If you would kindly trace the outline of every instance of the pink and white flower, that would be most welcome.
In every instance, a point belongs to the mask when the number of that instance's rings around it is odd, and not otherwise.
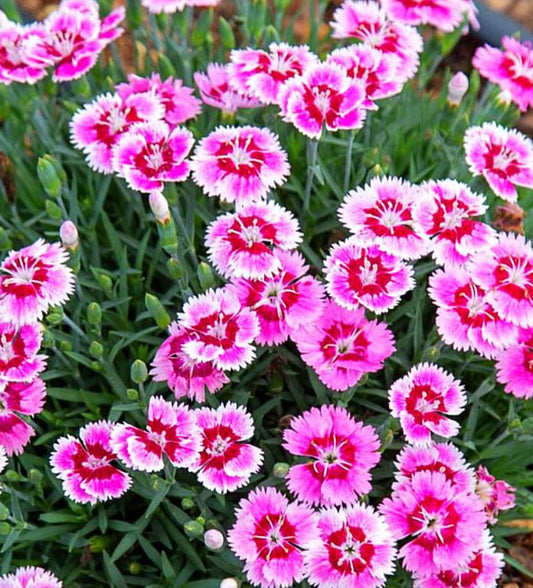
[[[15,325],[19,326],[41,320],[51,306],[62,305],[68,300],[74,289],[74,275],[72,271],[66,264],[68,253],[59,243],[46,244],[42,238],[34,243],[17,251],[11,251],[0,266],[0,316],[7,317]]]
[[[533,188],[533,142],[527,137],[514,129],[507,129],[493,122],[488,122],[481,126],[471,127],[465,133],[464,145],[466,154],[466,161],[471,172],[476,176],[482,175],[496,194],[506,200],[513,202],[517,202],[517,191],[515,186],[524,186],[528,188]]]
[[[396,0],[380,0],[384,10],[392,21],[397,21],[412,25],[418,25],[429,24],[442,31],[446,32],[450,32],[457,28],[463,21],[466,15],[470,15],[475,18],[476,9],[471,0]]]
[[[474,67],[478,70],[480,74],[499,86],[503,91],[509,93],[513,102],[524,112],[530,107],[533,107],[533,48],[529,42],[522,42],[512,37],[504,36],[502,40],[503,50],[486,45],[477,49],[472,61]]]
[[[356,236],[359,243],[376,244],[385,251],[402,258],[411,260],[420,258],[429,251],[430,247],[427,237],[415,230],[412,214],[412,210],[417,198],[416,188],[407,181],[394,177],[375,177],[365,186],[349,192],[345,197],[339,209],[339,218],[352,234]]]
[[[333,301],[327,301],[321,315],[304,329],[294,330],[290,336],[295,341],[305,363],[313,368],[322,382],[333,390],[343,391],[356,384],[364,374],[376,372],[382,369],[384,361],[395,351],[393,335],[385,324],[366,320],[363,307],[351,311],[339,306]]]
[[[422,471],[413,475],[408,485],[403,484],[395,489],[391,498],[385,498],[379,510],[384,516],[394,538],[398,540],[405,538],[410,539],[399,551],[404,567],[418,576],[426,576],[450,569],[456,569],[467,564],[471,557],[481,545],[482,535],[485,528],[486,518],[482,503],[474,493],[458,493],[456,487],[440,472]]]
[[[380,443],[373,427],[364,425],[354,419],[346,409],[330,405],[324,405],[319,408],[314,407],[293,419],[283,435],[283,447],[292,454],[305,457],[308,461],[291,467],[287,476],[287,486],[302,502],[327,506],[355,503],[359,497],[371,491],[370,471],[380,460],[379,448]]]
[[[37,354],[42,342],[42,330],[39,324],[31,324],[23,325],[19,328],[15,327],[12,323],[0,322],[0,380],[27,382],[32,380],[46,368],[46,356]]]
[[[528,399],[533,397],[533,328],[519,329],[516,343],[504,350],[501,350],[497,355],[496,372],[496,380],[500,383],[505,385],[504,391],[515,396],[515,397]]]
[[[480,221],[472,220],[476,217],[485,213],[487,209],[484,196],[472,192],[467,185],[452,179],[424,182],[420,187],[416,203],[413,210],[413,216],[418,230],[432,239],[433,255],[437,263],[441,265],[449,264],[456,265],[464,264],[472,254],[490,247],[495,243],[496,233],[490,226]]]
[[[302,240],[298,222],[292,213],[273,201],[267,201],[245,205],[234,213],[228,213],[217,218],[207,227],[205,243],[210,261],[220,274],[227,278],[241,278],[260,279],[271,275],[281,268],[281,263],[274,253],[276,249],[289,250],[295,249]]]
[[[302,581],[305,576],[302,548],[315,538],[317,531],[316,516],[313,510],[309,507],[297,502],[291,502],[275,488],[268,487],[257,489],[249,493],[247,498],[241,500],[235,514],[236,522],[228,534],[229,545],[237,557],[245,561],[244,570],[249,581],[264,588],[288,588],[296,582]]]
[[[269,129],[249,126],[242,127],[218,127],[200,142],[196,148],[191,163],[194,180],[208,196],[219,196],[222,201],[234,202],[238,205],[248,204],[264,198],[271,189],[282,184],[289,173],[289,166],[286,153],[280,146],[278,138]]]
[[[318,57],[311,52],[308,46],[291,46],[286,43],[270,43],[268,52],[257,49],[251,49],[233,50],[230,55],[230,62],[228,66],[229,80],[234,89],[242,94],[252,96],[264,104],[277,104],[279,100],[279,93],[282,86],[286,81],[303,74],[311,65],[318,63]]]
[[[381,246],[371,244],[367,246],[361,245],[358,237],[352,237],[348,240],[334,244],[324,264],[324,271],[327,283],[327,290],[330,295],[339,305],[349,309],[356,309],[360,304],[378,314],[386,312],[398,304],[402,295],[415,287],[413,268],[404,262],[400,257],[385,251]]]
[[[399,418],[406,439],[409,443],[422,444],[427,444],[431,442],[431,433],[449,438],[457,434],[459,430],[459,424],[443,415],[457,415],[462,412],[466,403],[466,395],[462,384],[441,368],[433,364],[425,363],[414,366],[407,375],[394,382],[389,391],[389,404],[392,415]]]
[[[52,470],[61,480],[64,492],[69,499],[79,503],[95,503],[119,497],[127,491],[132,482],[130,476],[114,467],[111,462],[117,459],[117,455],[113,450],[111,444],[111,436],[114,424],[107,421],[92,422],[80,429],[79,434],[81,441],[69,435],[59,438],[55,444],[50,459]]]
[[[172,130],[162,121],[136,123],[129,127],[127,131],[118,138],[113,150],[112,166],[117,173],[125,178],[130,188],[144,192],[150,192],[162,190],[165,182],[177,182],[185,180],[190,170],[189,164],[186,158],[190,151],[194,142],[192,133],[186,129],[177,127]]]
[[[342,129],[358,129],[362,127],[366,116],[366,111],[364,106],[365,96],[365,87],[361,81],[348,77],[347,73],[340,66],[330,63],[317,63],[309,66],[302,75],[289,80],[281,87],[278,99],[283,119],[292,124],[302,133],[311,139],[319,139],[324,127],[332,132]]]
[[[62,588],[63,584],[55,575],[41,567],[28,566],[17,568],[14,573],[0,576],[0,588]]]
[[[201,451],[190,467],[191,471],[197,472],[198,480],[207,488],[222,494],[233,491],[245,485],[249,482],[251,475],[258,472],[263,461],[263,452],[259,448],[244,442],[254,435],[254,426],[252,417],[245,408],[230,402],[220,406],[216,409],[202,408],[195,410],[196,421],[201,435]]]
[[[345,588],[378,588],[384,586],[386,576],[393,572],[396,555],[395,543],[383,517],[370,506],[357,503],[347,508],[338,510],[334,508],[318,511],[318,536],[307,544],[304,553],[305,564],[310,584],[324,588],[336,588],[341,586]]]
[[[8,85],[14,82],[33,84],[46,76],[46,67],[43,65],[37,66],[28,62],[25,47],[28,43],[28,39],[34,36],[40,39],[45,36],[45,31],[41,24],[33,24],[24,26],[11,22],[6,17],[4,22],[0,21],[0,83]],[[5,13],[0,12],[0,17]]]
[[[488,472],[487,468],[483,466],[479,466],[476,472],[477,481],[475,491],[484,505],[488,518],[489,524],[496,524],[498,515],[501,510],[507,510],[512,509],[515,505],[515,488],[502,480],[497,480]]]
[[[196,333],[183,328],[177,322],[172,322],[169,327],[170,336],[165,340],[157,351],[153,361],[150,373],[155,381],[165,381],[177,399],[185,396],[198,402],[205,402],[205,391],[214,393],[230,380],[222,370],[216,367],[212,361],[203,361],[192,357],[182,348],[186,343],[197,339]]]
[[[234,114],[240,108],[254,108],[263,106],[262,102],[251,96],[238,91],[233,88],[230,83],[231,79],[228,70],[229,64],[222,65],[215,63],[208,64],[206,73],[198,72],[194,72],[194,80],[199,90],[203,102],[209,105],[222,110],[228,114]]]
[[[216,6],[221,0],[141,0],[141,4],[147,8],[149,12],[158,14],[161,13],[169,13],[169,14],[184,10],[187,7],[205,7]]]
[[[168,402],[160,397],[151,397],[148,409],[147,428],[143,430],[125,423],[116,424],[111,435],[111,446],[117,457],[129,467],[136,470],[151,472],[163,470],[164,466],[163,455],[167,456],[169,460],[175,467],[186,468],[197,460],[201,445],[201,438],[194,413],[185,406]]]
[[[5,450],[8,456],[22,453],[24,448],[35,433],[34,429],[18,415],[33,416],[43,411],[46,394],[46,386],[39,377],[30,382],[12,382],[0,380],[0,444]]]
[[[274,251],[274,258],[279,264],[279,269],[272,275],[265,278],[253,280],[239,279],[231,282],[242,305],[254,311],[259,321],[260,329],[255,339],[256,343],[263,345],[277,345],[287,340],[291,333],[305,327],[315,321],[322,313],[325,292],[323,286],[315,279],[307,274],[309,268],[299,252],[289,252],[278,249]]]

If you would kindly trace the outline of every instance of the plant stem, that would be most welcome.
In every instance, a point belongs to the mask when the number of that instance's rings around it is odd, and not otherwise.
[[[348,191],[350,183],[352,156],[355,133],[354,131],[350,131],[348,138],[345,165],[343,189],[345,195]]]
[[[307,175],[304,196],[304,211],[308,211],[309,207],[314,176],[317,157],[318,145],[318,140],[309,139],[307,145],[307,164],[308,162],[307,171]]]

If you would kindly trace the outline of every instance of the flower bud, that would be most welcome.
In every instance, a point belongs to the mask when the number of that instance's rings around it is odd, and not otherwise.
[[[134,401],[138,400],[139,396],[139,391],[133,388],[128,388],[126,391],[127,396],[129,400]]]
[[[69,352],[73,350],[73,346],[71,342],[67,340],[63,340],[59,342],[59,349],[64,352]]]
[[[182,509],[187,510],[194,508],[195,504],[194,500],[190,497],[186,497],[182,499],[181,503]]]
[[[10,511],[9,510],[4,504],[0,503],[0,521],[6,521],[9,516]]]
[[[467,76],[462,72],[457,72],[451,79],[448,85],[448,95],[447,100],[449,105],[453,107],[457,107],[461,102],[464,96],[468,90],[469,85],[469,81]]]
[[[89,352],[92,356],[96,358],[100,358],[102,357],[104,352],[104,348],[103,346],[100,342],[96,341],[92,341],[90,344],[89,348]]]
[[[39,470],[35,468],[31,468],[28,474],[28,478],[31,484],[38,485],[42,482],[43,476],[43,475]]]
[[[131,379],[134,383],[139,384],[143,383],[147,380],[148,376],[148,372],[146,364],[142,360],[136,359],[131,366],[130,375]]]
[[[290,467],[288,463],[282,462],[278,462],[276,463],[275,463],[273,468],[273,472],[274,477],[281,479],[285,478],[288,472]]]
[[[48,217],[53,220],[60,220],[62,217],[62,212],[60,207],[56,203],[51,200],[46,199],[45,203],[45,207]]]
[[[219,30],[220,39],[224,48],[228,50],[234,49],[236,45],[235,36],[231,26],[228,22],[224,17],[220,16],[218,24]]]
[[[130,574],[135,575],[139,575],[142,570],[142,565],[138,562],[134,561],[129,564],[129,570]]]
[[[62,243],[65,248],[75,250],[79,247],[79,242],[78,231],[76,226],[71,220],[65,220],[61,225],[59,231],[60,238]]]
[[[61,185],[62,183],[54,165],[51,156],[47,155],[38,159],[37,170],[37,174],[46,193],[53,198],[57,198],[61,192]]]
[[[164,224],[168,223],[170,219],[170,213],[169,209],[168,202],[161,192],[155,192],[151,193],[149,197],[149,204],[152,212],[159,223]]]
[[[11,530],[11,527],[9,523],[5,522],[0,522],[0,536],[3,536],[8,535]]]
[[[196,520],[188,520],[184,525],[184,530],[187,535],[191,537],[199,537],[203,534],[204,530],[203,525]]]
[[[220,588],[239,588],[240,584],[240,582],[235,578],[226,578],[222,580],[220,584]]]
[[[167,262],[167,268],[172,279],[181,279],[184,275],[184,270],[182,265],[177,258],[170,258]]]
[[[206,546],[210,549],[214,551],[220,550],[223,546],[225,541],[224,536],[219,530],[215,529],[210,529],[204,533],[204,542]]]
[[[197,274],[200,285],[203,290],[207,290],[215,286],[215,280],[211,266],[207,263],[203,261],[199,263],[197,270]]]
[[[149,313],[156,322],[158,326],[162,329],[166,329],[171,321],[169,314],[166,311],[164,307],[157,297],[147,293],[145,296],[145,305]]]
[[[111,542],[110,538],[104,535],[94,535],[88,539],[89,549],[91,553],[100,553],[107,549]]]

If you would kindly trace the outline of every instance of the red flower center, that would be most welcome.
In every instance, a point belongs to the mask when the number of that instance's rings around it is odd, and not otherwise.
[[[296,528],[287,520],[283,514],[277,513],[270,513],[265,515],[256,523],[253,535],[253,540],[257,548],[259,558],[269,561],[273,559],[288,559],[296,549],[294,542],[296,538]]]
[[[340,529],[331,533],[327,539],[326,544],[329,561],[332,567],[344,575],[349,575],[360,574],[368,568],[375,553],[375,548],[373,544],[367,541],[366,535],[361,528],[350,525],[345,525]]]
[[[260,175],[265,159],[264,153],[257,145],[252,135],[244,136],[240,135],[234,139],[223,142],[214,154],[218,159],[218,166],[226,175],[235,174],[247,178]]]

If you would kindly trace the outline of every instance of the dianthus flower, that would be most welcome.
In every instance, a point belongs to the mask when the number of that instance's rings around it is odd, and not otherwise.
[[[15,327],[12,323],[0,322],[0,380],[15,381],[23,381],[27,382],[33,379],[46,368],[46,356],[37,354],[42,342],[42,328],[37,324],[31,324],[23,325],[19,328]]]
[[[144,93],[130,95],[124,102],[117,94],[107,94],[101,95],[78,111],[73,117],[70,123],[71,142],[85,153],[87,163],[91,169],[103,173],[109,174],[113,172],[112,158],[113,150],[119,136],[135,123],[146,121],[153,121],[161,120],[164,115],[164,109],[159,99],[153,95]]]
[[[167,456],[170,462],[176,467],[187,468],[197,459],[200,450],[201,442],[200,432],[197,426],[194,414],[186,406],[168,402],[160,397],[151,397],[148,409],[147,428],[143,430],[125,423],[117,424],[113,429],[111,436],[111,447],[119,459],[132,469],[150,472],[159,471],[164,468],[163,454]]]
[[[170,336],[165,340],[157,351],[153,361],[150,373],[155,381],[165,381],[177,399],[185,396],[198,402],[205,402],[205,390],[214,393],[230,381],[224,372],[216,367],[212,361],[204,361],[193,358],[183,350],[184,343],[198,339],[196,335],[180,326],[176,322],[172,322],[169,327]]]
[[[40,567],[29,566],[16,569],[14,573],[0,576],[0,588],[62,588],[63,584],[50,572]]]
[[[228,64],[223,65],[214,63],[208,64],[206,73],[198,72],[194,72],[194,80],[199,90],[203,102],[209,105],[222,110],[228,114],[234,114],[238,108],[253,108],[263,106],[262,102],[251,96],[235,90],[230,84],[230,76],[228,72]]]
[[[365,186],[349,192],[345,197],[339,209],[339,218],[344,225],[352,234],[356,236],[359,243],[376,244],[385,251],[404,259],[417,259],[429,252],[429,243],[426,235],[417,233],[413,225],[412,209],[417,197],[416,188],[408,182],[396,177],[375,177]]]
[[[158,98],[164,109],[164,121],[172,128],[196,117],[201,112],[201,101],[196,98],[193,94],[193,89],[184,85],[181,80],[170,77],[162,81],[158,73],[154,73],[148,78],[144,78],[131,73],[128,77],[128,82],[117,85],[116,92],[125,103],[130,95],[142,93],[149,93]]]
[[[263,452],[259,448],[244,442],[255,434],[252,416],[245,408],[230,402],[219,406],[217,409],[204,408],[196,409],[195,414],[197,425],[201,434],[201,448],[198,457],[190,466],[191,471],[197,472],[198,480],[207,488],[222,494],[233,491],[247,484],[252,474],[257,473],[263,461]]]
[[[451,32],[459,26],[467,14],[475,19],[475,13],[476,9],[471,0],[381,0],[383,8],[391,20],[401,22],[412,25],[419,25],[428,24],[444,32]]]
[[[394,382],[389,391],[389,404],[392,415],[400,419],[401,425],[406,439],[409,443],[422,444],[427,444],[431,442],[431,433],[450,438],[459,432],[459,424],[443,415],[456,415],[462,412],[466,403],[466,396],[462,384],[441,368],[433,364],[424,363],[414,366],[407,375]]]
[[[281,88],[279,94],[279,104],[284,120],[292,124],[303,134],[310,138],[319,139],[325,126],[329,131],[336,131],[340,129],[358,129],[362,127],[366,116],[366,111],[364,106],[365,96],[365,88],[362,81],[348,77],[347,73],[340,66],[330,63],[317,63],[309,66],[302,75],[288,80]]]
[[[310,584],[322,588],[362,588],[378,588],[384,586],[386,576],[393,572],[396,554],[395,543],[383,517],[369,505],[355,504],[347,508],[338,510],[334,508],[318,511],[318,536],[308,543],[304,552],[306,570]]]
[[[503,320],[490,301],[485,290],[474,282],[469,272],[459,267],[450,267],[443,270],[438,270],[430,276],[428,292],[430,297],[437,306],[436,326],[440,336],[444,342],[461,351],[473,349],[486,358],[493,359],[500,349],[506,348],[516,342],[518,335],[518,327],[507,321]]]
[[[289,173],[289,166],[286,153],[281,147],[277,136],[266,128],[246,126],[242,127],[218,127],[200,142],[196,148],[191,163],[194,180],[208,196],[219,196],[223,201],[234,202],[239,206],[263,199],[271,189],[282,184]]]
[[[524,186],[528,188],[533,188],[533,142],[527,137],[514,129],[507,129],[493,122],[488,122],[481,126],[471,127],[465,133],[464,143],[466,158],[470,171],[476,176],[483,175],[490,187],[497,195],[510,202],[517,202],[517,191],[515,186]]]
[[[473,66],[478,70],[480,74],[499,86],[502,90],[509,93],[513,102],[524,112],[530,107],[533,107],[533,49],[530,42],[523,43],[512,37],[504,36],[502,40],[503,50],[486,45],[477,49],[472,61]]]
[[[149,12],[158,14],[161,13],[172,13],[183,10],[187,7],[205,7],[216,6],[221,0],[141,0],[141,4],[147,8]]]
[[[79,503],[95,503],[119,497],[127,491],[132,481],[129,475],[116,468],[110,463],[118,458],[111,446],[111,435],[114,424],[107,421],[98,421],[87,425],[78,431],[81,442],[70,435],[59,438],[55,444],[50,459],[52,470],[61,480],[64,492],[69,499]]]
[[[290,336],[295,341],[305,363],[313,368],[322,382],[333,390],[343,391],[356,384],[364,374],[376,372],[382,369],[384,362],[395,350],[393,335],[385,324],[366,320],[363,307],[352,310],[344,309],[332,301],[327,301],[322,313],[313,323],[302,329],[293,331]]]
[[[307,274],[309,269],[300,253],[276,250],[273,257],[279,264],[279,269],[270,276],[257,280],[239,279],[232,282],[236,293],[243,307],[247,307],[254,311],[259,321],[260,329],[255,339],[256,343],[263,345],[277,345],[287,340],[291,333],[300,329],[311,323],[319,317],[323,309],[324,288],[317,280]]]
[[[452,443],[432,443],[426,446],[406,446],[397,457],[396,465],[397,471],[395,477],[397,481],[397,488],[401,487],[402,483],[408,483],[417,472],[423,471],[438,472],[445,475],[447,481],[451,483],[457,492],[474,492],[476,479],[474,470],[468,466],[462,453]]]
[[[268,52],[257,49],[251,49],[233,50],[230,55],[230,62],[228,66],[228,71],[230,83],[236,90],[243,94],[252,96],[265,104],[277,104],[279,100],[279,93],[282,86],[288,80],[301,75],[312,65],[318,63],[318,57],[311,52],[308,46],[291,46],[286,43],[270,43]]]
[[[414,288],[413,269],[398,256],[387,252],[377,245],[361,246],[357,237],[353,237],[347,240],[334,245],[324,263],[324,271],[327,283],[328,294],[340,305],[350,309],[354,309],[362,305],[378,314],[385,312],[398,304],[402,295]]]
[[[316,537],[317,530],[315,514],[311,508],[296,502],[291,502],[275,488],[268,487],[257,489],[249,493],[247,498],[241,500],[235,513],[236,523],[228,534],[228,542],[235,555],[246,562],[244,569],[248,580],[254,585],[264,588],[289,588],[304,579],[305,575],[302,548]]]
[[[41,412],[45,403],[46,391],[46,386],[39,377],[30,382],[9,382],[0,380],[0,446],[3,446],[8,456],[21,453],[31,437],[35,435],[34,429],[17,415],[33,416]]]
[[[479,466],[476,472],[477,481],[475,491],[481,500],[485,508],[488,518],[488,524],[496,524],[498,515],[501,510],[507,510],[515,507],[515,488],[502,480],[496,480],[488,471],[484,466]]]
[[[500,233],[498,241],[490,250],[484,251],[472,257],[467,266],[467,270],[474,281],[487,291],[487,299],[503,319],[522,327],[533,327],[533,250],[530,243],[523,236],[512,233]]]
[[[5,16],[5,22],[0,22],[0,83],[8,85],[14,82],[33,84],[47,75],[46,68],[44,65],[36,66],[28,62],[25,52],[25,47],[30,37],[35,36],[40,38],[44,37],[45,33],[44,28],[38,24],[33,24],[24,26],[11,22]],[[0,17],[4,14],[0,10]]]
[[[473,493],[459,493],[454,485],[441,472],[422,471],[413,475],[408,485],[403,484],[395,489],[391,497],[384,500],[380,508],[395,539],[410,538],[400,550],[399,554],[404,560],[403,565],[409,571],[419,576],[426,576],[452,568],[456,569],[467,564],[474,552],[480,548],[482,535],[485,527],[486,517],[481,500]]]
[[[505,392],[513,395],[518,398],[524,398],[528,399],[533,397],[533,328],[519,329],[516,343],[504,350],[499,351],[496,357],[497,358],[496,369],[496,380],[505,385]]]
[[[358,497],[371,492],[370,471],[380,460],[379,448],[380,444],[374,428],[356,421],[345,408],[328,405],[324,405],[319,408],[314,407],[291,420],[290,427],[285,430],[283,436],[283,447],[291,454],[304,457],[309,461],[291,467],[287,476],[287,486],[299,499],[307,503],[328,506],[356,503]]]
[[[373,1],[362,1],[346,0],[334,13],[333,20],[330,24],[334,31],[332,36],[337,39],[356,38],[371,46],[384,52],[389,61],[394,62],[399,82],[404,83],[415,75],[419,62],[419,56],[423,48],[423,40],[416,28],[402,23],[389,20],[386,13],[378,3]]]
[[[352,44],[352,45],[334,50],[327,56],[326,63],[333,63],[344,69],[349,77],[360,81],[363,85],[365,90],[364,107],[368,109],[378,109],[374,101],[392,96],[399,93],[402,89],[404,83],[398,78],[394,62],[387,58],[385,53],[366,44]]]
[[[255,338],[259,333],[259,322],[254,312],[242,306],[236,294],[228,288],[221,288],[216,290],[209,290],[201,295],[189,298],[185,304],[182,312],[178,314],[179,324],[195,336],[182,344],[182,348],[189,357],[202,362],[213,362],[216,368],[233,370],[240,369],[252,361],[255,355],[253,344]]]
[[[258,279],[271,275],[280,269],[281,263],[274,253],[276,249],[289,250],[296,249],[302,238],[298,222],[292,213],[273,201],[266,201],[245,205],[236,212],[220,216],[211,223],[207,229],[205,242],[210,260],[220,274],[227,278],[243,278]]]
[[[177,182],[185,180],[190,170],[189,163],[185,159],[189,153],[194,141],[192,133],[186,129],[177,127],[172,130],[163,122],[159,121],[137,123],[129,127],[127,131],[119,137],[113,149],[112,167],[121,176],[125,178],[130,188],[144,192],[161,191],[165,182]]]
[[[454,265],[464,264],[473,253],[489,248],[495,241],[495,232],[489,225],[472,219],[483,214],[487,209],[484,196],[472,192],[467,185],[452,179],[434,180],[426,182],[420,186],[416,203],[413,209],[413,216],[419,231],[424,233],[432,239],[433,255],[436,262],[441,265],[449,264]]]
[[[74,276],[72,270],[65,265],[69,254],[59,243],[47,244],[42,238],[34,243],[17,251],[11,251],[0,266],[0,316],[8,318],[15,325],[19,326],[41,320],[50,307],[64,304],[72,293],[74,288]]]

